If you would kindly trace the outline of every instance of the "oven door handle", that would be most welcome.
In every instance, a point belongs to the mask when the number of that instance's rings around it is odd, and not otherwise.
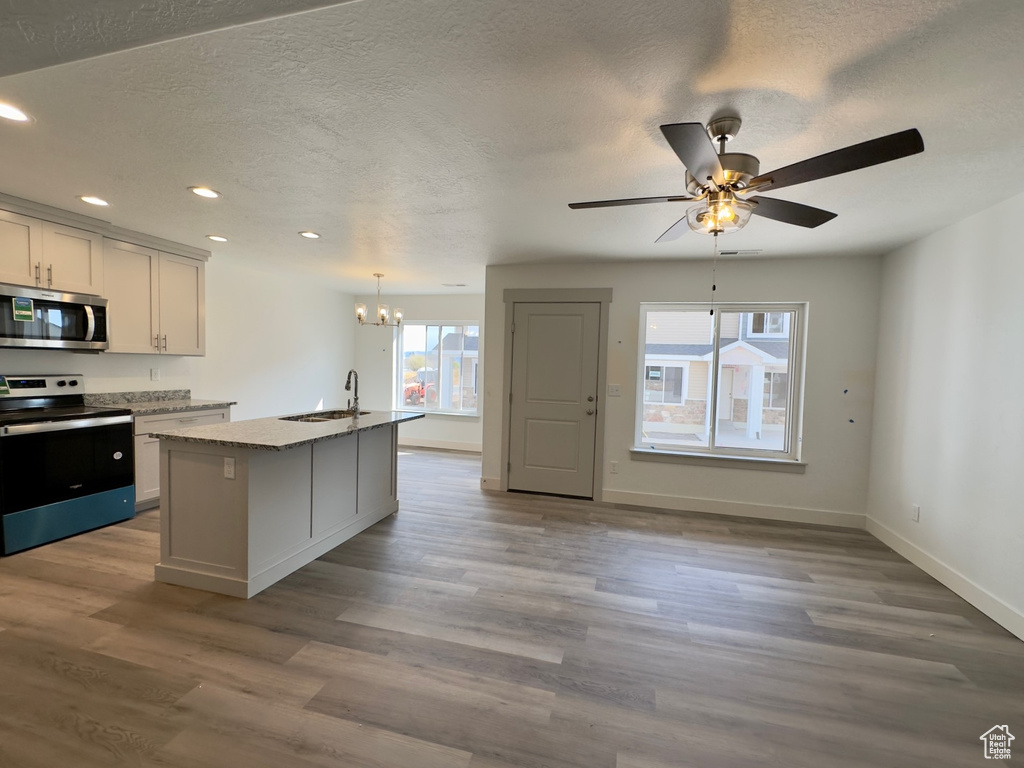
[[[5,426],[0,429],[0,437],[21,435],[48,432],[65,431],[126,423],[130,423],[133,418],[132,414],[127,415],[59,421],[42,422]]]
[[[87,303],[84,307],[87,323],[84,341],[88,342],[92,341],[96,329],[96,325],[94,311],[92,306]]]

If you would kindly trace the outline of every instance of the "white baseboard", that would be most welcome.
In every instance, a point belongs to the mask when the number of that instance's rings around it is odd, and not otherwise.
[[[482,443],[459,442],[419,438],[412,438],[401,436],[398,442],[399,448],[404,447],[417,447],[466,452],[477,453],[482,453]]]
[[[500,478],[496,477],[481,477],[480,484],[481,489],[485,491],[498,492],[502,491]]]
[[[866,517],[866,530],[898,553],[936,579],[976,608],[1019,638],[1024,640],[1024,614],[1016,610],[952,567],[926,552],[899,534],[873,518]]]
[[[865,525],[865,514],[782,506],[643,493],[610,489],[603,489],[602,500],[606,503],[622,504],[682,511],[687,511],[834,526],[863,529]]]

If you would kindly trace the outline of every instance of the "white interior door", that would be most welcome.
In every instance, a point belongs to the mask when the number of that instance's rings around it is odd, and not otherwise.
[[[593,498],[596,426],[598,366],[600,345],[600,303],[516,303],[514,307],[508,479],[510,489]]]

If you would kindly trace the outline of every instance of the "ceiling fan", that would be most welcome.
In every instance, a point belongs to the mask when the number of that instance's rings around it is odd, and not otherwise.
[[[686,195],[594,201],[568,204],[570,208],[577,209],[668,202],[693,202],[686,215],[662,234],[656,242],[674,241],[689,229],[704,234],[718,235],[737,231],[745,226],[752,214],[803,227],[814,228],[835,218],[837,214],[802,204],[754,194],[853,171],[919,153],[925,148],[918,129],[910,129],[854,145],[805,160],[759,175],[759,159],[749,154],[725,152],[725,145],[736,136],[742,123],[739,117],[722,117],[713,120],[706,126],[695,122],[663,125],[661,131],[686,168]]]

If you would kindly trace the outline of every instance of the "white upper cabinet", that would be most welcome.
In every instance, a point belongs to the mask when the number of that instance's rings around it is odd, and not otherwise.
[[[104,286],[103,238],[98,234],[79,229],[43,221],[42,242],[41,287],[75,293],[102,295]]]
[[[205,355],[205,265],[202,261],[160,252],[150,248],[108,239],[105,246],[106,272],[106,295],[110,320],[110,346],[107,352],[186,355]]]
[[[37,286],[42,257],[42,222],[37,219],[6,211],[0,210],[0,282],[20,285]]]
[[[161,252],[159,260],[159,302],[161,350],[165,354],[188,355],[205,355],[205,264],[201,261]]]
[[[105,243],[105,295],[108,300],[109,329],[109,352],[153,354],[159,352],[159,289],[158,285],[159,253],[155,250],[136,245],[108,239]]]
[[[101,295],[103,291],[103,269],[102,236],[88,231],[44,221],[12,212],[0,210],[0,282],[77,293]]]

